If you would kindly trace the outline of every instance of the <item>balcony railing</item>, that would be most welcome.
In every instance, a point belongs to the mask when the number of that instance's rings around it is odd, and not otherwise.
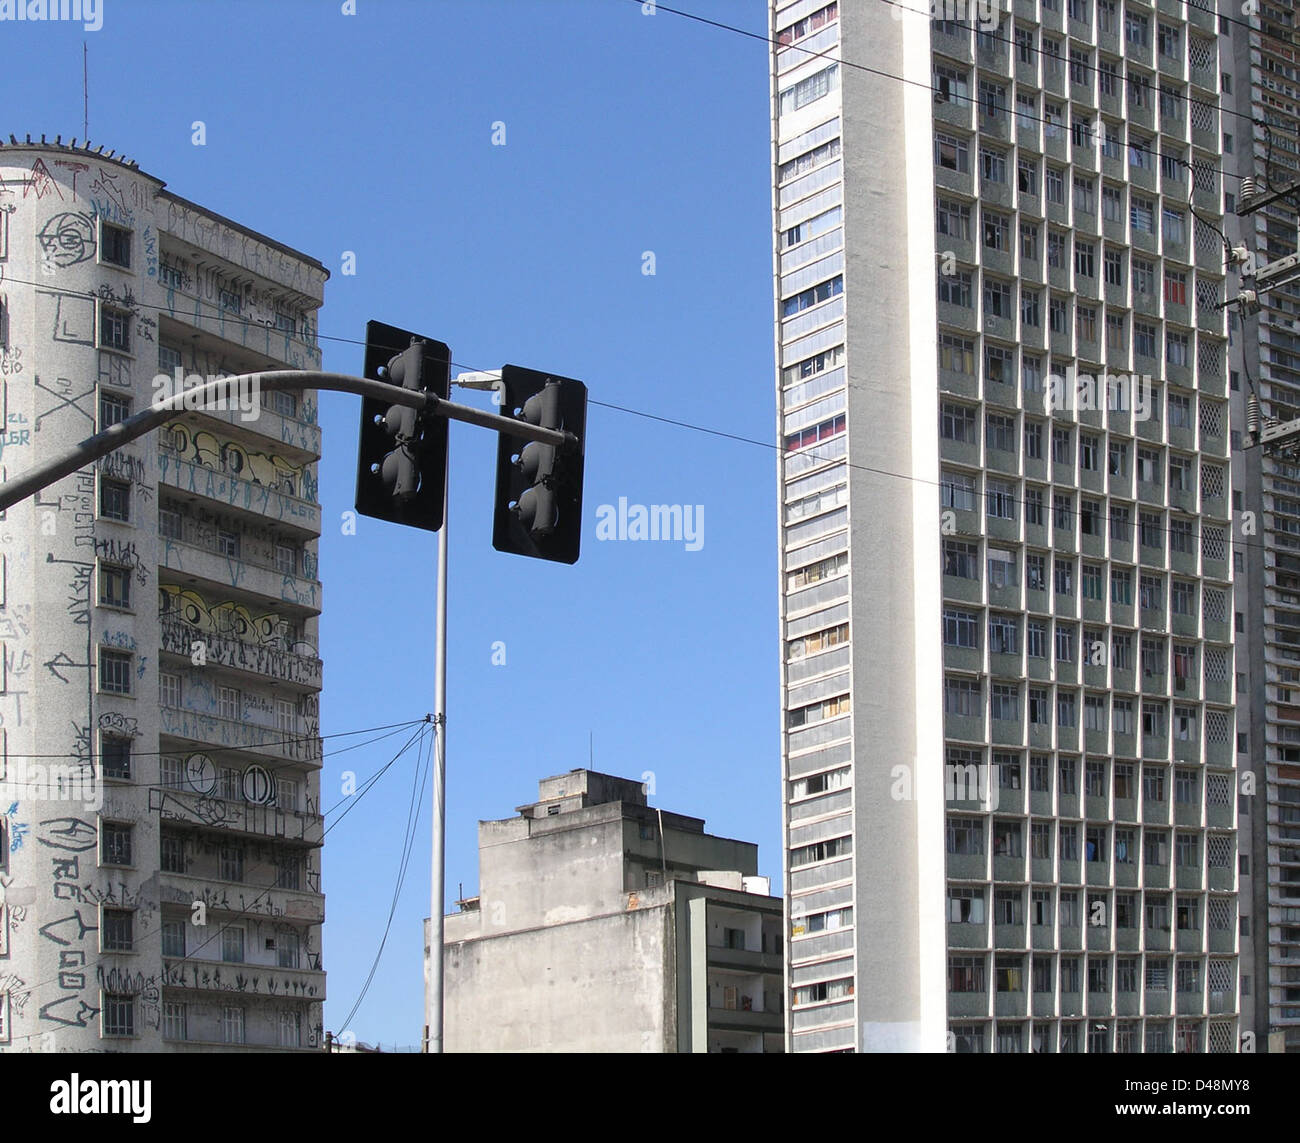
[[[273,646],[249,643],[231,637],[207,633],[180,620],[162,619],[161,624],[161,650],[190,658],[194,641],[202,641],[207,663],[312,689],[320,689],[322,685],[322,661]]]
[[[259,997],[317,1002],[327,999],[324,971],[284,969],[268,965],[224,962],[188,958],[184,959],[164,959],[162,984],[164,988]]]
[[[322,741],[317,735],[296,735],[273,728],[246,723],[161,704],[160,709],[160,727],[162,734],[189,740],[198,744],[252,752],[289,760],[319,764],[322,757]]]
[[[229,800],[188,791],[154,787],[150,791],[150,810],[159,813],[162,822],[181,823],[201,828],[223,830],[259,838],[301,843],[310,846],[320,846],[323,842],[324,827],[322,815],[283,810],[276,807]]]
[[[324,896],[319,893],[303,890],[240,884],[165,872],[161,874],[160,900],[162,904],[181,905],[188,911],[196,901],[201,901],[210,912],[228,912],[255,917],[298,921],[309,924],[321,924],[324,919]]]

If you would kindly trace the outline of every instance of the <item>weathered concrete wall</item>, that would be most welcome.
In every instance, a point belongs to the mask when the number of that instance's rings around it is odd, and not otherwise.
[[[534,930],[445,946],[445,1051],[658,1052],[675,1050],[675,1035],[666,1038],[666,1008],[673,998],[664,993],[673,979],[666,960],[670,931],[668,907],[658,905]]]

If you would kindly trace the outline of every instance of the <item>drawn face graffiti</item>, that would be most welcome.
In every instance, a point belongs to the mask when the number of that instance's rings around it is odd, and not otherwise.
[[[94,220],[87,214],[76,212],[63,212],[53,216],[38,233],[38,240],[46,259],[58,267],[66,267],[94,258],[96,248]]]

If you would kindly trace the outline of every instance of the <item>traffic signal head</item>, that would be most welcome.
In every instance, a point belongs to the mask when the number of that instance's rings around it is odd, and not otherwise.
[[[576,436],[576,444],[566,448],[515,437],[503,430],[499,435],[493,540],[496,550],[570,564],[577,562],[580,549],[587,390],[583,382],[506,364],[502,371],[504,398],[501,414],[542,427],[562,430]]]
[[[446,481],[448,424],[446,417],[422,415],[418,410],[374,398],[363,398],[355,507],[360,514],[436,532],[442,525]],[[450,351],[446,345],[379,322],[368,322],[364,374],[368,378],[448,399],[450,388]]]

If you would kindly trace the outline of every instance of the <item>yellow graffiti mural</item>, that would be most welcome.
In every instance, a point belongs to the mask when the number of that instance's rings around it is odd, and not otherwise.
[[[184,460],[218,471],[224,472],[250,482],[278,489],[295,496],[306,497],[314,480],[309,465],[296,463],[280,455],[256,451],[241,443],[222,439],[208,430],[195,431],[191,426],[180,424],[171,427],[170,443]]]
[[[314,649],[299,636],[296,624],[291,620],[274,612],[254,612],[247,605],[233,601],[211,603],[196,591],[171,584],[161,584],[160,589],[160,610],[164,618],[177,619],[191,626],[197,634],[222,636],[253,644],[314,654]]]

